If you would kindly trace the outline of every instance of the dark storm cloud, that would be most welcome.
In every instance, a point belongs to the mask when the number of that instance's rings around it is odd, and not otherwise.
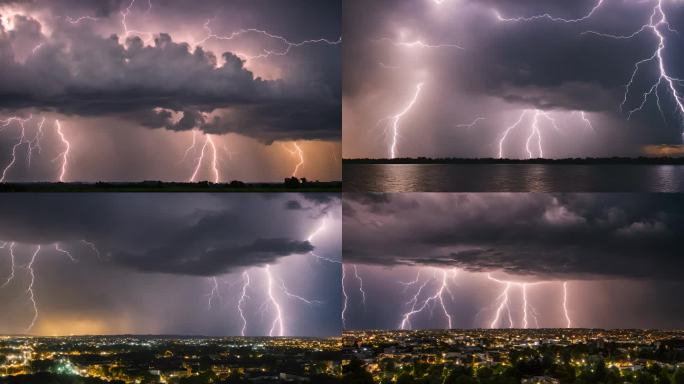
[[[307,202],[296,195],[272,197],[264,195],[244,196],[233,196],[229,198],[190,195],[162,196],[83,195],[78,197],[67,195],[36,196],[28,194],[5,196],[0,202],[0,237],[2,241],[30,244],[48,244],[86,240],[96,244],[105,258],[113,264],[141,271],[188,275],[211,276],[228,273],[240,268],[271,264],[286,256],[307,253],[315,249],[306,239],[313,224],[301,226],[297,223],[311,221],[310,214],[285,209],[285,201],[296,201],[303,206]],[[339,200],[333,199],[319,209],[331,209],[339,205]]]
[[[675,195],[548,195],[526,194],[514,195],[420,194],[399,195],[345,195],[344,250],[345,262],[387,265],[418,265],[455,266],[473,271],[503,270],[512,274],[559,276],[590,278],[594,276],[683,280],[680,272],[683,267],[681,237],[684,232],[684,199]]]
[[[405,129],[437,131],[418,142],[428,148],[412,148],[407,143],[415,139],[404,131],[403,154],[437,156],[453,155],[471,157],[492,156],[492,145],[501,135],[500,129],[515,122],[496,120],[497,114],[513,109],[538,108],[550,111],[584,111],[595,114],[594,125],[598,131],[574,153],[564,154],[562,148],[549,148],[548,154],[578,155],[623,153],[637,154],[643,143],[681,143],[682,120],[672,99],[663,85],[660,93],[664,114],[660,115],[653,96],[642,112],[635,114],[629,122],[619,107],[636,63],[653,55],[658,46],[657,38],[648,30],[632,39],[617,40],[584,33],[590,31],[621,35],[628,35],[638,31],[651,15],[655,1],[605,1],[592,17],[581,22],[567,23],[540,18],[530,22],[498,21],[497,14],[510,18],[549,14],[559,18],[576,19],[585,15],[597,4],[597,0],[563,1],[511,1],[447,0],[438,5],[428,0],[384,0],[376,1],[350,0],[345,5],[344,87],[345,99],[355,106],[349,115],[362,114],[364,129],[359,129],[359,135],[373,127],[379,117],[361,108],[367,100],[393,99],[390,112],[403,105],[415,82],[426,81],[426,89],[414,114],[406,117]],[[658,66],[652,62],[642,66],[623,109],[628,111],[639,106],[643,95],[657,79]],[[681,78],[682,38],[675,33],[667,33],[667,46],[664,54],[666,66],[673,76]],[[458,44],[465,49],[426,49],[397,47],[382,38],[438,44]],[[680,2],[664,2],[665,12],[673,28],[681,30],[684,25],[684,8]],[[454,129],[455,124],[472,122],[477,115],[489,118],[470,131]],[[547,133],[547,145],[554,147],[553,133]],[[611,144],[598,148],[591,147],[596,142]],[[435,143],[424,142],[427,137],[435,136]],[[397,99],[393,92],[401,92],[402,98]],[[614,141],[615,135],[622,135],[619,142]]]
[[[465,84],[465,90],[542,108],[560,108],[591,111],[616,111],[615,100],[607,97],[621,95],[624,85],[631,75],[635,62],[649,56],[654,52],[654,38],[648,34],[627,42],[619,42],[584,34],[588,30],[619,34],[636,32],[645,23],[652,7],[651,2],[630,7],[616,2],[607,2],[597,16],[584,23],[551,22],[543,18],[533,22],[500,22],[496,20],[496,12],[506,17],[526,17],[548,13],[554,16],[571,19],[582,17],[596,4],[596,0],[539,2],[473,1],[461,2],[460,14],[452,17],[460,22],[443,25],[434,21],[435,15],[429,10],[435,6],[429,1],[375,1],[372,15],[360,19],[348,18],[347,30],[355,29],[349,49],[359,43],[360,49],[377,50],[381,55],[387,52],[372,39],[396,36],[396,27],[415,28],[424,36],[423,41],[431,43],[458,43],[466,49],[445,53],[432,69],[438,70],[438,77],[444,81],[441,85],[447,91],[450,84]],[[345,88],[352,90],[361,85],[367,74],[359,73],[372,69],[382,72],[375,62],[366,66],[355,65],[359,56],[345,57],[349,64],[344,68],[350,72]],[[367,2],[352,0],[347,8],[349,13],[360,12]],[[555,89],[563,86],[571,87],[561,92]],[[400,14],[407,18],[399,21]]]
[[[113,115],[123,117],[148,127],[181,131],[198,128],[210,133],[237,133],[269,143],[275,140],[310,139],[337,139],[340,135],[340,97],[339,46],[310,46],[295,49],[286,57],[274,57],[286,70],[281,80],[263,80],[245,68],[243,60],[231,52],[213,52],[203,47],[191,48],[187,42],[174,39],[163,30],[154,30],[154,43],[146,45],[139,37],[106,36],[96,32],[99,22],[71,24],[64,19],[82,15],[104,19],[120,28],[120,13],[131,2],[109,1],[92,6],[91,1],[61,0],[56,2],[34,1],[26,9],[59,15],[48,33],[46,27],[32,17],[14,16],[14,28],[9,32],[2,26],[0,36],[0,108],[10,111],[24,109],[51,110],[64,114],[86,116]],[[212,16],[218,28],[260,28],[286,36],[296,42],[306,39],[324,37],[334,42],[340,35],[338,2],[257,2],[251,3],[206,1],[188,8],[187,2],[173,1],[153,9],[154,15],[165,20],[176,20],[181,27],[195,28],[205,34],[201,26]],[[301,21],[313,12],[318,14],[317,21],[305,25]],[[254,24],[246,26],[239,25],[240,19]],[[212,117],[202,114],[216,112]],[[178,119],[171,111],[179,112]]]

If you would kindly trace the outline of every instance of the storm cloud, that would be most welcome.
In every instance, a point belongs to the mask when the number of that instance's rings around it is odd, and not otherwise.
[[[142,0],[129,1],[32,0],[0,2],[0,165],[9,166],[2,181],[54,181],[60,173],[53,161],[71,143],[64,181],[139,181],[146,180],[187,181],[191,179],[218,181],[211,166],[216,163],[221,181],[273,182],[291,176],[300,159],[291,153],[294,141],[302,148],[307,163],[298,168],[300,177],[327,181],[340,179],[341,101],[341,1],[232,1],[204,0],[191,3],[175,0],[161,2]],[[200,156],[210,139],[213,143],[211,156]],[[61,136],[55,132],[58,120],[63,128]]]
[[[29,15],[18,14],[9,16],[12,29],[0,28],[0,62],[1,70],[0,107],[9,110],[35,109],[49,110],[68,115],[120,115],[149,127],[176,130],[202,129],[210,133],[236,132],[267,142],[286,139],[324,139],[339,138],[339,74],[331,76],[324,69],[310,75],[307,82],[299,78],[297,70],[281,79],[264,80],[245,68],[243,59],[231,52],[213,52],[191,42],[176,40],[163,30],[147,35],[118,34],[104,35],[94,30],[101,18],[116,17],[126,8],[121,1],[89,8],[87,15],[98,19],[74,24],[70,23],[76,16],[65,16],[47,25]],[[79,9],[71,9],[73,1],[62,4],[41,2],[48,9],[63,12],[84,12]],[[315,46],[307,60],[325,60]],[[230,110],[224,116],[216,115],[209,118],[202,116],[218,109]],[[334,3],[316,7],[329,15],[335,7]],[[332,41],[339,39],[339,31],[335,31],[324,34]],[[175,124],[170,111],[181,113],[181,119]],[[332,54],[337,48],[326,46],[327,53]],[[303,60],[301,52],[293,55]],[[84,2],[75,2],[76,7]],[[279,52],[269,47],[264,49]],[[173,4],[163,6],[173,8]]]
[[[338,196],[306,196],[295,194],[172,194],[84,194],[4,195],[0,201],[0,301],[4,309],[0,314],[0,334],[14,334],[24,332],[43,335],[130,333],[147,334],[240,335],[245,329],[247,335],[268,336],[273,326],[273,299],[278,301],[282,314],[284,335],[325,336],[340,334],[339,315],[341,248],[341,209]],[[31,275],[38,312],[35,327],[27,328],[34,313],[26,294]],[[236,309],[243,288],[248,296],[241,305],[247,325]],[[301,209],[287,209],[286,203],[296,201]],[[294,299],[292,294],[308,298],[312,303]]]
[[[513,275],[533,276],[537,279],[551,278],[594,279],[616,278],[682,281],[681,245],[679,239],[684,232],[683,199],[678,195],[571,194],[567,195],[523,194],[412,194],[366,195],[346,194],[344,205],[344,262],[392,266],[411,265],[455,267],[474,272],[500,271]]]
[[[657,35],[647,28],[630,39],[615,39],[598,34],[629,35],[640,30],[654,12],[656,1],[599,2],[593,0],[569,1],[378,1],[372,3],[355,0],[345,3],[344,90],[345,157],[386,157],[387,137],[377,122],[402,110],[412,95],[417,83],[424,83],[423,92],[413,109],[402,117],[398,151],[400,156],[496,157],[503,130],[514,123],[523,110],[544,110],[556,119],[556,127],[546,121],[540,122],[547,157],[640,155],[645,144],[681,144],[682,120],[676,102],[664,82],[655,93],[660,97],[662,113],[656,104],[655,94],[651,94],[643,109],[630,116],[628,112],[641,106],[643,96],[658,79],[659,69],[657,61],[642,63],[627,96],[625,85],[630,82],[636,63],[653,56],[659,44]],[[681,37],[661,24],[666,41],[663,57],[664,66],[671,76],[681,78]],[[508,137],[505,148],[506,157],[526,157],[525,144],[532,122],[528,119]],[[679,2],[663,2],[663,11],[672,29],[680,29],[684,23],[684,7]],[[578,116],[583,111],[592,126]]]

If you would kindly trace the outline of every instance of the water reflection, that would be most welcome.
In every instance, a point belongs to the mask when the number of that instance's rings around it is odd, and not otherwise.
[[[479,164],[377,165],[345,164],[344,169],[344,190],[350,192],[501,192],[684,192],[684,166],[674,165],[555,165],[533,164]]]

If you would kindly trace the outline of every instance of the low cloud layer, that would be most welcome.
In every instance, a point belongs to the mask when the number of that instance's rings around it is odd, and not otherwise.
[[[548,278],[596,279],[615,278],[660,279],[681,281],[681,247],[679,238],[684,229],[683,200],[677,195],[572,194],[568,195],[518,194],[416,194],[361,195],[347,194],[344,203],[344,262],[383,265],[419,265],[456,267],[471,271],[501,271],[515,275],[531,275],[541,279]]]
[[[84,195],[77,199],[67,195],[53,195],[37,198],[31,195],[14,195],[0,199],[0,241],[27,244],[77,243],[83,240],[94,244],[109,264],[145,272],[203,276],[216,276],[249,267],[272,264],[287,256],[307,254],[315,249],[306,238],[320,225],[317,221],[327,213],[339,208],[339,200],[325,195],[315,200],[295,195],[271,197],[265,195],[221,197],[217,196],[158,196]],[[299,210],[288,209],[293,202],[299,205]]]

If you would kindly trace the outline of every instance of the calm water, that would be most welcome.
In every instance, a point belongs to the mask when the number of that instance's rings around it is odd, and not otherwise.
[[[684,166],[680,165],[556,165],[534,164],[466,164],[390,165],[344,164],[343,189],[347,192],[530,192],[684,192]]]

